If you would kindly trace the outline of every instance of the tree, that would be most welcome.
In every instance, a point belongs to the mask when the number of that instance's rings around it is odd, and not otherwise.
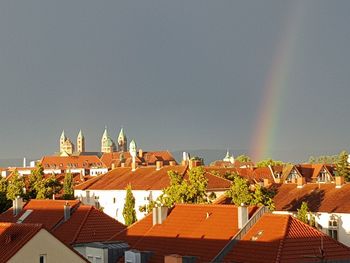
[[[175,171],[169,171],[168,174],[170,178],[170,183],[169,187],[165,188],[162,194],[157,201],[163,205],[168,207],[172,207],[176,203],[208,203],[208,199],[206,194],[207,186],[207,179],[205,176],[205,171],[203,167],[199,166],[200,167],[194,167],[189,171],[188,176],[188,180],[185,179]]]
[[[236,161],[243,162],[251,162],[251,158],[249,156],[242,154],[244,155],[240,155],[235,158]]]
[[[6,197],[10,200],[14,200],[17,196],[24,197],[25,193],[25,184],[23,176],[20,176],[16,170],[15,170],[11,179],[8,184]]]
[[[270,158],[271,159],[266,159],[258,162],[256,165],[258,167],[263,167],[274,166],[278,166],[283,165],[283,162],[281,161],[273,160]]]
[[[53,173],[52,175],[45,180],[45,187],[46,191],[45,194],[46,198],[53,198],[51,197],[55,194],[57,194],[61,191],[62,187],[61,183],[58,180]],[[74,190],[73,193],[74,195]]]
[[[9,208],[11,207],[11,201],[7,199],[6,195],[7,191],[8,183],[6,179],[5,178],[1,178],[0,181],[0,213],[1,213],[5,211]]]
[[[226,192],[227,196],[231,198],[233,203],[238,206],[242,204],[246,204],[247,205],[251,204],[252,199],[252,195],[249,189],[249,185],[247,180],[238,176],[236,176],[233,181],[233,183],[230,189]]]
[[[263,206],[267,206],[271,211],[275,209],[274,200],[273,202],[273,197],[275,194],[275,192],[267,189],[267,188],[260,186],[262,185],[256,184],[255,187],[254,194],[253,192],[252,200],[251,204],[254,205]]]
[[[205,172],[204,168],[200,166],[201,167],[195,167],[190,170],[188,174],[189,178],[187,182],[185,180],[186,188],[185,186],[186,193],[184,197],[185,197],[185,203],[204,203],[208,202],[206,193],[208,181],[205,176]]]
[[[349,167],[348,158],[349,154],[345,151],[342,151],[339,155],[336,164],[336,176],[343,176],[346,181],[350,181],[350,171]]]
[[[69,172],[68,171],[65,175],[64,181],[63,184],[63,198],[67,200],[72,199],[74,199],[74,195],[73,180],[73,175]]]
[[[297,209],[297,218],[301,221],[305,223],[308,223],[308,215],[309,211],[307,202],[305,202],[303,201],[301,205],[300,209]]]
[[[40,163],[39,165],[36,166],[36,167],[31,173],[29,176],[28,193],[28,198],[31,199],[37,198],[40,199],[44,199],[45,188],[44,175],[43,168]]]
[[[132,193],[131,185],[128,185],[126,189],[126,197],[124,206],[123,211],[123,215],[125,223],[125,225],[129,226],[130,225],[137,221],[135,207],[135,199]]]

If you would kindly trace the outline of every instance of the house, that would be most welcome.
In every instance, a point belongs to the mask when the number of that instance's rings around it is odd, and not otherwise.
[[[82,243],[97,242],[102,242],[109,239],[114,233],[122,231],[125,227],[125,226],[92,206],[83,205],[79,200],[31,200],[24,204],[19,197],[14,202],[14,206],[0,215],[0,222],[23,223],[37,223],[41,224],[61,240],[68,245],[74,245]]]
[[[44,170],[44,174],[56,174],[69,173],[67,172],[74,173],[78,173],[84,176],[87,175],[95,176],[101,174],[106,173],[108,170],[107,166],[100,160],[98,156],[94,155],[79,155],[75,156],[44,156],[40,162]]]
[[[297,262],[301,263],[318,262],[349,262],[350,258],[350,248],[349,248],[310,226],[289,215],[278,215],[265,213],[230,250],[224,258],[224,262],[242,262],[263,263],[278,262],[292,263]]]
[[[140,219],[145,216],[144,212],[139,211],[140,207],[148,205],[150,201],[156,200],[162,193],[164,188],[170,185],[169,171],[174,171],[186,179],[188,168],[187,166],[163,166],[159,164],[155,167],[138,167],[134,170],[131,168],[116,168],[103,175],[91,179],[75,187],[74,195],[84,203],[102,208],[105,213],[121,222],[125,222],[122,213],[125,204],[126,188],[130,184],[135,200],[135,207],[137,218]],[[231,182],[227,180],[209,173],[205,173],[205,176],[208,180],[207,192],[218,197],[230,188]]]
[[[145,152],[141,149],[139,149],[135,157],[135,161],[138,166],[156,166],[156,162],[161,162],[164,166],[168,165],[173,166],[177,165],[176,161],[172,154],[168,151],[157,151]],[[132,157],[130,152],[118,151],[120,152],[106,152],[101,156],[101,160],[109,169],[113,169],[117,167],[131,167],[132,163]]]
[[[73,263],[88,262],[87,260],[68,246],[63,243],[40,224],[27,224],[25,223],[21,224],[0,222],[0,262],[19,263],[25,262],[32,263],[38,262],[42,263],[47,262],[71,262]]]
[[[330,262],[348,262],[350,258],[350,248],[340,243],[293,217],[289,215],[277,215],[269,213],[265,207],[252,207],[228,205],[218,205],[178,204],[169,210],[164,207],[155,207],[152,213],[111,238],[115,241],[124,241],[130,246],[130,250],[126,251],[124,257],[125,262],[137,262],[136,258],[142,258],[144,263],[169,262],[315,262],[323,260]]]
[[[227,205],[191,204],[178,204],[169,210],[164,207],[160,207],[154,208],[152,213],[111,238],[111,240],[118,241],[124,241],[133,249],[125,253],[125,263],[131,257],[142,254],[145,258],[149,257],[149,262],[169,262],[173,259],[175,254],[183,260],[193,260],[190,262],[210,262],[242,227],[245,222],[238,219],[239,207]],[[256,209],[255,207],[245,208],[245,221],[252,217]]]
[[[302,180],[299,180],[297,184],[293,183],[283,184],[276,188],[276,194],[274,198],[275,208],[275,213],[296,214],[298,209],[301,207],[302,202],[307,202],[310,211],[314,217],[316,225],[318,229],[344,244],[350,247],[350,184],[345,184],[341,181],[337,183],[306,183]]]

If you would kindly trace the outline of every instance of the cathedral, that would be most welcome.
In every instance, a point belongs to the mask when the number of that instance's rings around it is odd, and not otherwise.
[[[59,155],[64,156],[79,155],[86,152],[85,149],[85,139],[83,134],[81,130],[80,130],[77,137],[76,142],[76,148],[72,141],[66,136],[63,130],[59,142]],[[106,126],[101,139],[101,153],[112,153],[116,151],[121,152],[127,152],[127,138],[122,127],[120,131],[115,143],[109,135],[108,131]]]

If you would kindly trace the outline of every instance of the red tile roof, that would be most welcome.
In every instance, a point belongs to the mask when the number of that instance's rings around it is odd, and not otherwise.
[[[302,202],[306,201],[311,212],[346,213],[350,213],[350,184],[345,184],[340,188],[336,188],[334,183],[310,183],[305,185],[301,188],[297,188],[297,184],[283,184],[277,188],[277,193],[274,198],[275,206],[277,211],[295,211],[300,208]]]
[[[59,169],[63,170],[70,169],[75,169],[82,168],[87,169],[99,167],[104,168],[108,167],[97,157],[99,156],[91,155],[80,155],[78,156],[44,156],[40,161],[44,169]]]
[[[102,212],[91,206],[82,205],[78,200],[67,201],[71,207],[71,218],[64,222],[64,212],[63,208],[66,201],[64,200],[30,200],[24,207],[22,211],[19,215],[14,217],[11,209],[0,215],[0,221],[15,223],[27,210],[34,210],[22,221],[25,223],[38,223],[43,224],[46,228],[50,230],[65,243],[69,244],[87,242],[104,241],[109,239],[113,235],[125,229],[125,226]]]
[[[143,251],[151,251],[154,253],[149,262],[164,262],[164,255],[177,254],[198,257],[199,262],[207,262],[214,258],[227,243],[238,231],[237,207],[232,205],[201,205],[177,204],[170,212],[165,220],[162,224],[152,225],[152,213],[112,238],[112,240],[118,240],[125,241],[133,248]]]
[[[293,217],[288,215],[282,215],[264,214],[252,227],[243,238],[233,248],[229,254],[225,257],[225,261],[230,262],[254,262],[258,263],[281,262],[320,262],[320,259],[316,258],[319,254],[319,249],[321,245],[321,238],[323,243],[323,248],[325,255],[325,260],[346,259],[350,260],[350,248],[349,248],[326,235]]]
[[[116,168],[103,175],[91,179],[75,187],[75,190],[124,190],[130,184],[133,190],[161,190],[169,186],[170,180],[168,173],[170,171],[176,171],[186,179],[188,178],[187,171],[187,166],[163,166],[160,170],[156,170],[155,167],[138,167],[134,172],[129,168]],[[210,173],[205,173],[205,176],[208,180],[208,185],[207,187],[208,191],[221,190],[228,189],[232,185],[230,181],[214,175]]]
[[[30,240],[44,227],[40,224],[20,224],[6,223],[0,222],[0,262],[7,262],[11,258]]]
[[[53,230],[53,233],[63,241],[68,244],[86,243],[91,242],[105,241],[111,238],[111,236],[127,228],[122,224],[92,206],[80,205],[74,213],[72,214],[70,219],[64,223]]]

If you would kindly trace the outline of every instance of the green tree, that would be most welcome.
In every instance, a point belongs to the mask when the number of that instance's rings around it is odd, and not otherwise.
[[[270,159],[266,159],[258,162],[256,165],[258,167],[263,167],[274,166],[278,166],[283,165],[283,162],[282,161],[274,160],[273,161],[270,157]]]
[[[251,192],[249,188],[249,185],[247,180],[238,176],[236,176],[230,189],[226,192],[227,196],[231,198],[233,203],[238,206],[242,204],[247,204],[245,205],[251,204],[252,200],[252,196]]]
[[[43,168],[41,164],[40,164],[36,166],[36,167],[31,173],[29,176],[28,191],[27,189],[29,199],[35,199],[33,198],[44,199],[45,197],[45,191],[44,172]]]
[[[53,174],[46,179],[45,180],[45,190],[46,188],[45,194],[46,198],[53,198],[51,197],[55,194],[57,194],[61,191],[62,187],[61,183],[58,180],[54,174]],[[74,192],[73,190],[73,194],[74,196]]]
[[[0,213],[1,213],[5,211],[9,208],[11,207],[11,201],[7,199],[6,195],[7,191],[8,183],[6,179],[5,178],[1,178],[0,181]]]
[[[131,185],[128,185],[126,189],[126,197],[124,206],[123,211],[123,215],[125,223],[125,225],[129,226],[130,225],[137,221],[135,207],[135,199],[132,193]]]
[[[336,164],[336,176],[342,176],[348,183],[350,180],[350,172],[348,160],[348,156],[349,156],[348,152],[344,151],[342,151],[339,155]]]
[[[9,181],[9,185],[8,183],[6,198],[10,200],[14,200],[17,196],[24,197],[25,195],[25,184],[23,176],[20,176],[16,170],[15,172],[14,170],[13,175]]]
[[[73,180],[73,175],[69,172],[68,171],[65,175],[64,181],[63,184],[63,198],[67,200],[72,199],[74,199],[74,195]]]
[[[242,154],[244,155],[240,155],[235,158],[236,161],[243,162],[251,162],[251,158],[249,156]]]
[[[201,166],[199,167],[195,167],[190,170],[188,174],[189,178],[187,182],[185,180],[185,186],[186,184],[185,190],[186,190],[184,203],[205,203],[208,201],[206,193],[208,181],[205,176],[205,172],[204,168]]]
[[[208,199],[206,193],[208,180],[205,176],[205,171],[203,167],[193,167],[188,173],[188,180],[185,179],[175,171],[169,171],[168,174],[170,178],[170,183],[169,187],[165,188],[162,194],[157,201],[163,205],[168,207],[172,207],[176,203],[208,203]]]
[[[308,217],[309,211],[307,202],[302,202],[300,209],[297,209],[297,218],[301,221],[305,223],[308,223]]]
[[[273,199],[275,192],[267,189],[267,188],[260,186],[262,185],[257,184],[256,183],[254,192],[253,192],[251,204],[254,205],[263,206],[267,206],[269,209],[271,211],[275,209],[275,207]]]

